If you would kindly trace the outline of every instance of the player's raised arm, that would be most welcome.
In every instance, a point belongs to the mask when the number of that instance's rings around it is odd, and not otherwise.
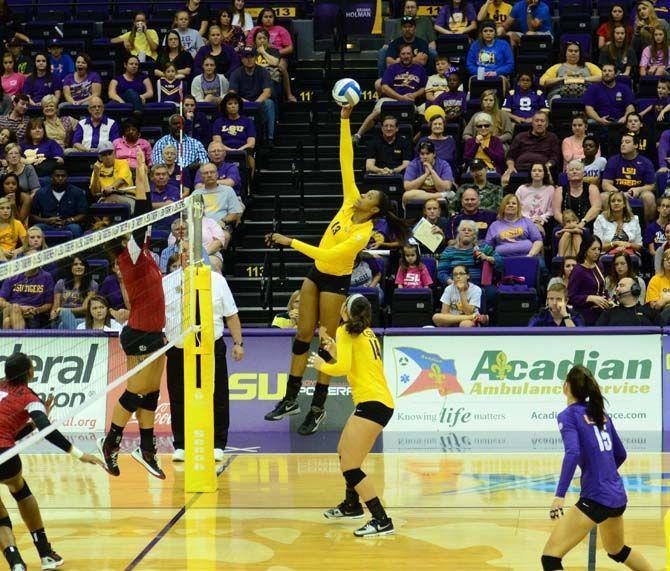
[[[354,155],[352,138],[350,128],[350,123],[349,118],[352,111],[352,107],[348,106],[341,109],[340,157],[340,165],[342,176],[344,202],[353,202],[360,197],[360,193],[356,186],[354,172]]]

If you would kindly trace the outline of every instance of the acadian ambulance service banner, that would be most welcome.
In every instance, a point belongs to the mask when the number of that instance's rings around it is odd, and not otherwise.
[[[397,409],[386,431],[527,431],[556,430],[556,415],[567,405],[562,390],[563,379],[574,364],[581,364],[593,371],[609,403],[608,409],[619,430],[662,430],[661,335],[581,336],[446,336],[406,337],[388,335],[383,338],[385,371]]]

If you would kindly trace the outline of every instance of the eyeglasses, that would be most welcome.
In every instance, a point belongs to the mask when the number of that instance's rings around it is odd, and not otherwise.
[[[452,276],[463,276],[468,275],[467,273],[463,272],[453,272]]]
[[[475,128],[488,128],[491,126],[488,124],[480,124],[475,126],[477,127]]]

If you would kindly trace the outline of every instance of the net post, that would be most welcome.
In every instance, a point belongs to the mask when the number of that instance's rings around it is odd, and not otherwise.
[[[184,322],[193,327],[185,338],[184,345],[185,449],[185,492],[215,492],[217,488],[216,469],[214,458],[214,426],[213,405],[214,383],[214,331],[210,267],[202,263],[202,225],[203,203],[201,197],[194,197],[189,206],[189,264],[184,271]]]

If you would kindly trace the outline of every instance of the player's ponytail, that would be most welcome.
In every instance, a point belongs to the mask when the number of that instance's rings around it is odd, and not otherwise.
[[[587,402],[587,409],[588,413],[599,429],[603,429],[605,422],[605,402],[599,386],[590,370],[581,365],[575,365],[569,372],[566,378],[566,381],[570,387],[572,395],[580,402]]]
[[[393,211],[391,202],[387,194],[380,190],[378,192],[379,199],[378,206],[379,210],[373,217],[373,219],[380,218],[385,218],[391,231],[390,234],[396,238],[401,243],[406,243],[410,234],[410,229],[408,223],[404,220],[398,217]]]
[[[369,301],[363,296],[359,294],[355,294],[347,298],[346,305],[347,311],[349,318],[345,325],[347,332],[356,335],[361,333],[366,329],[370,327],[372,322],[371,315],[371,306]]]

